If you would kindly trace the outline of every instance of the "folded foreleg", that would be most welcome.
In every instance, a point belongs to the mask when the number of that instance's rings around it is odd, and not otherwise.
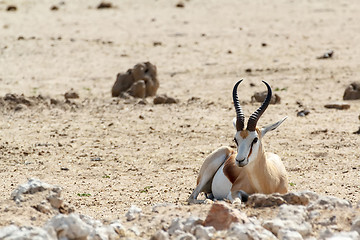
[[[197,180],[197,185],[196,187],[188,199],[189,204],[190,203],[196,203],[201,202],[197,200],[198,195],[202,192],[205,192],[206,194],[210,194],[212,193],[211,188],[211,184],[214,176],[217,171],[229,156],[234,152],[231,148],[227,147],[221,147],[210,154],[205,160],[200,170]]]

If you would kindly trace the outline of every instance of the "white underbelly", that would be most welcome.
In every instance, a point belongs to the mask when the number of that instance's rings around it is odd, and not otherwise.
[[[231,190],[232,184],[224,174],[223,172],[224,164],[218,169],[218,170],[215,175],[212,182],[212,191],[214,198],[219,200],[222,199],[226,199],[228,196]]]

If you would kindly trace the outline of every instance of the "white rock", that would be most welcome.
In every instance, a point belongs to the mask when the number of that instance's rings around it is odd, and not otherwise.
[[[196,240],[195,236],[191,235],[193,234],[188,233],[184,233],[179,235],[174,239],[179,240]]]
[[[126,230],[124,226],[123,226],[119,220],[117,220],[112,222],[111,222],[109,226],[109,228],[110,226],[117,235],[118,236],[123,237],[125,236],[125,232]]]
[[[171,235],[172,235],[178,230],[183,231],[183,229],[184,227],[180,218],[177,218],[173,219],[171,224],[168,229],[168,233]]]
[[[278,236],[279,230],[284,229],[292,231],[296,231],[298,232],[304,237],[308,236],[312,231],[312,227],[310,223],[306,222],[298,223],[292,220],[284,220],[277,218],[274,219],[265,221],[262,226],[266,229],[267,229],[277,236]]]
[[[43,191],[50,190],[56,193],[58,193],[58,197],[59,197],[61,192],[61,188],[56,186],[51,185],[43,182],[38,179],[33,179],[33,178],[28,180],[28,182],[20,185],[13,191],[10,198],[18,202],[23,200],[24,199],[23,194],[32,194]]]
[[[227,233],[230,238],[242,239],[246,240],[249,239],[277,239],[275,235],[266,229],[259,225],[255,225],[251,223],[242,224],[238,223],[235,223],[231,224],[230,228]]]
[[[49,235],[48,232],[41,228],[37,227],[22,227],[20,228],[14,225],[11,225],[0,229],[0,239],[3,240],[55,240],[56,238]]]
[[[73,213],[69,215],[58,214],[47,222],[44,228],[51,234],[56,236],[60,239],[79,239],[83,238],[86,239],[93,229],[87,224],[80,219],[79,215]]]
[[[306,237],[312,232],[312,228],[311,224],[307,220],[309,219],[308,215],[309,215],[307,211],[305,206],[299,205],[289,205],[283,204],[285,205],[280,206],[279,211],[277,218],[265,221],[264,220],[263,226],[274,234],[279,237],[280,230],[284,230],[297,232],[303,236],[301,237]]]
[[[136,219],[136,217],[141,215],[142,211],[142,209],[134,205],[132,205],[129,209],[125,216],[126,216],[127,220],[127,221],[131,221]]]
[[[205,227],[201,225],[196,225],[193,229],[192,231],[194,236],[198,239],[207,240],[212,238],[214,232],[216,232],[215,228],[211,226],[209,227]]]
[[[288,205],[284,204],[279,207],[279,212],[277,216],[279,218],[283,220],[292,220],[300,223],[307,220],[308,218],[308,213],[305,206],[297,205]]]
[[[359,233],[360,235],[360,216],[356,218],[353,222],[351,227],[351,231],[355,231]]]
[[[79,217],[83,222],[94,228],[101,227],[104,225],[98,220],[96,220],[91,217],[86,215],[80,214]]]
[[[325,240],[359,240],[360,238],[360,237],[359,233],[355,231],[347,232],[341,232],[333,233],[328,229],[327,229],[320,234],[320,238],[318,239]]]
[[[170,239],[169,234],[166,232],[162,230],[160,230],[156,232],[151,238],[151,240],[166,240]]]
[[[187,220],[183,222],[183,231],[187,232],[191,232],[192,228],[201,222],[203,221],[200,218],[192,216],[190,216]]]
[[[280,229],[282,230],[279,230],[278,235],[277,235],[280,240],[303,240],[303,239],[302,235],[298,232],[284,229]]]
[[[10,236],[14,233],[20,230],[18,226],[14,225],[10,225],[2,228],[0,228],[0,239],[4,239],[9,236]]]
[[[310,211],[320,209],[326,209],[331,210],[335,208],[351,208],[351,203],[347,200],[341,199],[331,196],[321,196],[320,198],[308,205],[307,210]]]
[[[140,236],[140,232],[137,226],[135,225],[133,226],[131,226],[128,230],[134,233],[136,237],[137,236]]]

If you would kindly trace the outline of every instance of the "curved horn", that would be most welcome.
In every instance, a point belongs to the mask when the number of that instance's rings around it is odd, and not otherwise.
[[[268,92],[266,98],[262,104],[250,117],[248,121],[247,128],[247,130],[251,131],[255,131],[257,123],[259,119],[266,109],[270,103],[271,98],[272,96],[272,92],[271,88],[268,83],[267,83],[264,81],[262,81],[267,87]]]
[[[233,96],[234,108],[235,106],[237,120],[236,121],[236,127],[237,131],[240,131],[244,129],[244,115],[239,102],[237,94],[237,90],[238,86],[242,81],[244,79],[240,79],[235,85],[233,89]]]

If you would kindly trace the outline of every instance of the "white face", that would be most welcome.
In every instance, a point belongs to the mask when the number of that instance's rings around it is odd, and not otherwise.
[[[257,131],[252,131],[245,130],[241,131],[238,131],[235,136],[234,138],[235,144],[236,142],[238,152],[236,158],[236,165],[240,167],[243,167],[252,162],[256,157],[258,153],[260,144],[260,140]]]

